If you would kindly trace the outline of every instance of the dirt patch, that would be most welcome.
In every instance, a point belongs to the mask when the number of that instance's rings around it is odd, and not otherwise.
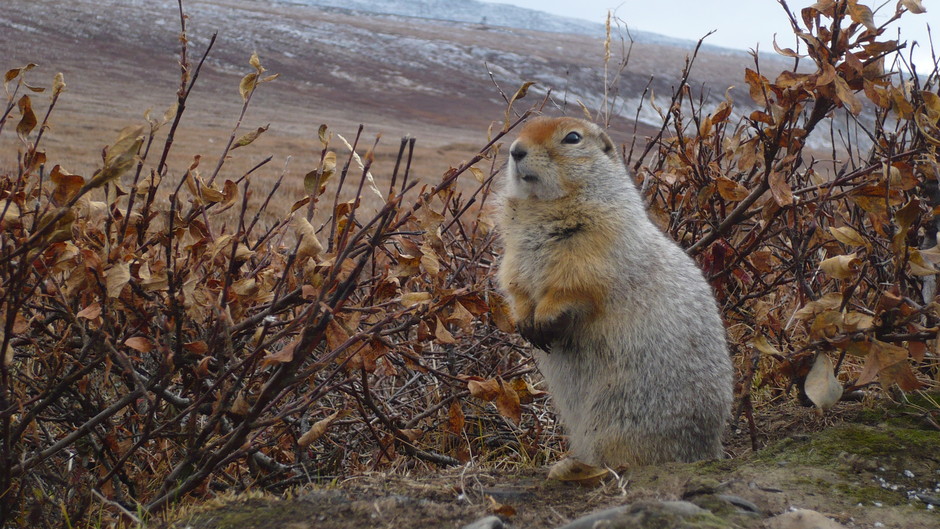
[[[168,527],[202,529],[281,527],[299,528],[398,527],[460,527],[496,512],[512,527],[558,527],[587,514],[609,507],[653,501],[688,501],[708,511],[708,527],[760,527],[768,517],[796,508],[815,510],[848,527],[926,529],[939,526],[938,501],[940,494],[940,433],[910,407],[890,413],[865,411],[860,405],[845,406],[835,417],[821,418],[810,410],[784,406],[773,412],[792,426],[765,448],[725,460],[630,469],[610,477],[596,487],[573,486],[546,480],[547,468],[488,470],[470,467],[455,468],[425,475],[370,473],[299,490],[286,497],[242,497],[205,506],[180,516]],[[741,431],[728,446],[743,447]]]

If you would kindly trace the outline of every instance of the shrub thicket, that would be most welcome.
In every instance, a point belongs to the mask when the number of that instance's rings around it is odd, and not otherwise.
[[[543,462],[546,452],[558,447],[542,397],[526,376],[534,371],[513,331],[503,300],[492,288],[495,236],[485,213],[500,142],[534,108],[506,121],[473,159],[447,172],[436,186],[418,186],[409,175],[413,141],[402,140],[397,163],[374,178],[371,149],[338,149],[327,126],[318,129],[320,163],[305,176],[305,195],[284,219],[263,221],[280,183],[265,197],[251,198],[252,174],[229,175],[224,161],[232,149],[249,148],[264,128],[240,136],[236,127],[220,160],[204,173],[198,156],[187,168],[171,168],[169,155],[202,63],[189,61],[184,28],[178,103],[164,117],[124,130],[104,152],[101,168],[88,177],[67,173],[43,147],[43,132],[66,83],[60,75],[53,82],[48,110],[39,120],[25,79],[30,67],[7,71],[0,134],[8,124],[21,139],[18,168],[0,176],[0,416],[0,525],[135,519],[187,496],[251,487],[273,490],[319,478],[404,462],[452,464],[489,454]],[[925,76],[904,75],[903,44],[883,38],[886,26],[920,2],[903,0],[889,23],[875,27],[870,9],[854,0],[828,0],[788,16],[806,51],[778,50],[795,64],[772,80],[763,76],[758,61],[744,76],[757,110],[740,111],[730,100],[708,111],[686,83],[691,59],[656,137],[637,141],[624,152],[660,224],[699,259],[720,299],[741,371],[739,412],[749,417],[757,388],[786,392],[794,383],[808,400],[826,408],[847,390],[876,384],[912,391],[936,378],[935,261],[940,260],[932,216],[937,193],[940,105],[937,70]],[[240,87],[246,110],[260,85],[273,80],[255,55]],[[820,135],[831,140],[831,153],[808,147]],[[836,114],[846,115],[850,128],[833,125]],[[483,402],[493,402],[499,415],[484,413]]]

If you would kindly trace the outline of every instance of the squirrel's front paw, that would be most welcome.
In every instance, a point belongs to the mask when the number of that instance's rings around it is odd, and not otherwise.
[[[551,345],[556,342],[569,340],[574,326],[574,316],[568,312],[564,312],[554,319],[536,321],[534,315],[517,322],[517,329],[520,335],[536,347],[546,352],[551,352]]]

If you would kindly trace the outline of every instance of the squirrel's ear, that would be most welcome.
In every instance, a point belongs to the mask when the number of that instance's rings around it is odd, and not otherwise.
[[[603,145],[603,153],[613,156],[615,150],[615,146],[611,139],[605,132],[601,131],[599,135],[601,141]]]

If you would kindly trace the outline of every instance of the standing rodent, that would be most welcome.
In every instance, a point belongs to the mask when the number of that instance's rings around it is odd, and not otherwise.
[[[721,457],[721,434],[732,404],[732,369],[723,325],[710,287],[692,259],[649,220],[640,196],[609,137],[595,124],[575,118],[538,118],[526,124],[511,147],[505,186],[499,207],[498,224],[505,249],[498,275],[500,286],[508,295],[519,333],[542,350],[536,356],[570,440],[573,456],[586,464],[614,467]]]

